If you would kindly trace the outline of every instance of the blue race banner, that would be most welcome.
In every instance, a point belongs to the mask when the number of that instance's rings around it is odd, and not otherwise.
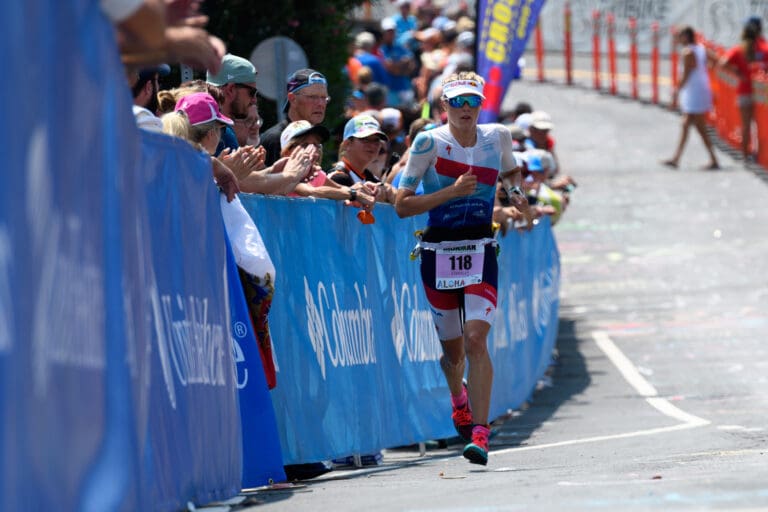
[[[277,386],[272,392],[285,464],[319,461],[455,435],[450,416],[449,394],[439,363],[441,350],[419,275],[419,263],[408,258],[416,240],[412,233],[424,226],[426,216],[400,220],[390,205],[376,205],[374,225],[363,225],[355,218],[355,210],[335,201],[241,195],[241,201],[257,225],[278,271],[270,322],[280,329],[273,329],[273,347],[278,365]],[[513,232],[500,240],[499,307],[488,345],[496,368],[491,410],[492,416],[499,416],[528,399],[549,361],[556,336],[559,286],[559,257],[548,219],[544,219],[530,234]]]
[[[477,9],[477,25],[476,70],[486,81],[483,93],[486,97],[479,118],[479,123],[488,123],[497,122],[501,104],[511,79],[519,77],[520,72],[518,62],[524,51],[529,37],[536,23],[545,0],[478,0]]]
[[[134,282],[149,320],[142,322],[149,345],[136,345],[138,372],[147,376],[134,382],[135,409],[138,416],[137,428],[140,454],[140,502],[158,510],[177,510],[179,502],[205,503],[237,494],[241,488],[242,465],[242,440],[235,368],[231,340],[227,277],[226,241],[220,207],[220,194],[212,181],[210,158],[180,139],[141,131],[141,158],[135,172],[143,177],[146,211],[132,213],[144,215],[139,248],[144,256],[142,274],[130,277],[127,282]]]
[[[95,0],[31,0],[3,5],[0,20],[0,57],[15,79],[0,86],[9,99],[5,112],[15,120],[0,127],[7,146],[0,154],[0,171],[5,185],[0,191],[0,416],[0,510],[123,511],[141,510],[176,511],[190,501],[202,503],[236,494],[241,489],[242,449],[234,363],[230,341],[225,276],[225,246],[218,192],[212,182],[210,162],[185,143],[162,135],[139,134],[131,110],[131,97],[114,40],[114,31]],[[66,80],[51,80],[50,76],[67,76]]]

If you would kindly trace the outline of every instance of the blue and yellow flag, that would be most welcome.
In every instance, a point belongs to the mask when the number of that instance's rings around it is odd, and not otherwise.
[[[545,0],[478,0],[476,70],[486,81],[484,92],[486,99],[483,104],[479,119],[480,123],[497,122],[502,101],[508,85],[513,78],[519,75],[518,61],[524,50],[528,39],[535,25]]]

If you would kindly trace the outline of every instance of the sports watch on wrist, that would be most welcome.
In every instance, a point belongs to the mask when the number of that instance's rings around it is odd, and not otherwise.
[[[349,195],[349,200],[353,202],[357,200],[357,191],[351,188],[348,189]]]
[[[525,195],[519,186],[512,186],[514,187],[510,187],[507,191],[509,197],[510,197],[514,194],[519,196],[521,197],[525,197]]]

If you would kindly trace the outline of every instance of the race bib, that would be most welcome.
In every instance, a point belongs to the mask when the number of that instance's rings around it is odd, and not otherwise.
[[[462,288],[468,285],[481,283],[482,281],[485,252],[485,245],[473,243],[461,246],[436,249],[436,277],[435,290],[446,290]]]

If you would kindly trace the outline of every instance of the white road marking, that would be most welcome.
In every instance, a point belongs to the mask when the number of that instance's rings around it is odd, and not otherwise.
[[[643,377],[632,363],[621,351],[603,331],[593,331],[592,336],[598,346],[617,368],[632,387],[643,397],[654,397],[658,395],[656,389]]]
[[[710,424],[710,421],[690,414],[683,411],[673,405],[666,399],[658,397],[651,397],[646,398],[646,402],[664,414],[668,416],[691,426],[694,427],[702,426]]]
[[[493,450],[493,454],[499,454],[550,448],[628,438],[666,433],[690,429],[708,425],[710,421],[687,413],[678,408],[664,398],[658,397],[658,392],[640,373],[634,365],[603,331],[593,331],[592,336],[598,346],[640,396],[644,398],[647,403],[663,414],[680,422],[676,425],[609,435],[591,437],[544,444],[510,448],[499,450]]]
[[[646,398],[646,402],[664,414],[685,424],[693,426],[701,426],[709,424],[709,421],[687,413],[676,407],[666,399],[658,397],[658,392],[640,373],[635,366],[613,342],[604,331],[593,331],[592,336],[598,346],[613,363],[632,387],[636,390],[638,394]]]
[[[687,423],[682,423],[673,426],[635,431],[617,434],[591,437],[544,444],[509,448],[500,450],[492,450],[492,454],[497,454],[553,448],[567,446],[605,441],[666,433],[694,428],[700,426]]]

